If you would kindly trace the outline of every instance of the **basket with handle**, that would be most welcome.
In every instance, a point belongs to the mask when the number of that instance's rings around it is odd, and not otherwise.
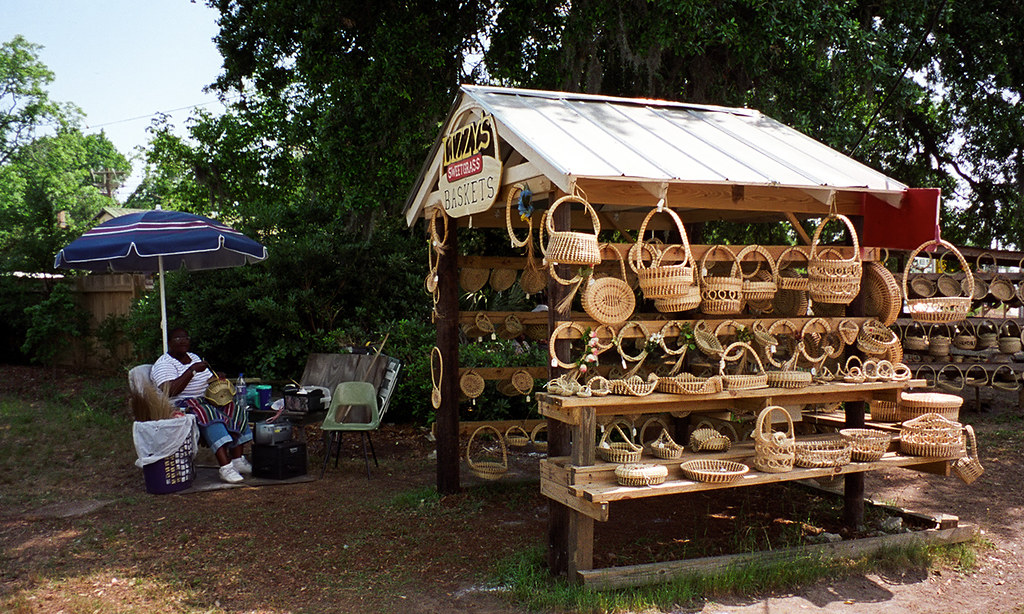
[[[1021,328],[1014,319],[1006,319],[999,328],[997,341],[997,345],[1000,353],[1007,354],[1013,354],[1021,351],[1022,347],[1021,334]]]
[[[485,379],[473,369],[469,369],[460,376],[459,383],[461,392],[469,399],[476,399],[484,392],[485,386]]]
[[[935,357],[944,357],[949,355],[952,342],[953,334],[948,324],[932,324],[928,329],[928,354]]]
[[[937,292],[942,296],[949,297],[961,296],[963,293],[962,279],[953,275],[949,271],[945,261],[950,252],[946,251],[941,255],[938,263],[941,270],[941,274],[936,281]]]
[[[634,487],[645,486],[651,486],[663,483],[667,477],[668,473],[668,469],[663,465],[651,463],[626,463],[615,468],[615,473],[618,484],[622,486]]]
[[[724,245],[714,245],[706,250],[700,261],[701,274],[700,279],[701,311],[709,315],[727,315],[741,313],[743,305],[742,278],[738,261],[733,251]],[[707,270],[707,260],[712,254],[720,251],[726,253],[732,262],[731,274],[727,276],[711,275]]]
[[[921,323],[917,321],[913,321],[903,329],[903,345],[906,350],[917,352],[928,350],[929,340],[927,331]]]
[[[964,452],[964,447],[962,435],[962,427],[960,423],[946,418],[936,413],[927,413],[903,422],[900,431],[900,451],[904,454],[915,456],[932,457],[960,457]]]
[[[992,387],[1002,390],[1009,391],[1019,391],[1021,388],[1021,384],[1017,375],[1009,365],[1003,364],[997,367],[990,375],[990,383]]]
[[[944,391],[951,393],[959,392],[963,390],[966,382],[963,371],[953,363],[947,363],[940,368],[936,374],[936,387]]]
[[[877,355],[884,355],[891,347],[899,342],[897,335],[888,327],[877,320],[872,319],[866,321],[861,325],[857,340],[857,347],[866,354]]]
[[[903,299],[901,289],[893,274],[882,264],[878,262],[865,262],[862,281],[863,309],[865,315],[875,317],[889,327],[896,321],[903,309]]]
[[[795,433],[792,419],[787,411],[779,406],[768,406],[759,413],[752,435],[754,439],[755,453],[753,464],[757,470],[768,473],[784,473],[792,470],[795,459]],[[786,424],[786,432],[773,430],[771,418],[776,411],[784,416]]]
[[[977,346],[978,339],[975,327],[968,319],[956,325],[954,332],[952,342],[954,347],[963,350],[974,350]]]
[[[972,425],[964,425],[964,436],[966,440],[966,455],[952,463],[952,472],[966,484],[970,484],[975,481],[983,474],[984,470],[979,458],[975,433]]]
[[[851,459],[855,461],[870,462],[880,460],[888,450],[892,437],[889,433],[878,429],[860,428],[845,428],[838,432],[851,443]]]
[[[778,277],[778,289],[783,290],[798,291],[805,292],[809,290],[809,281],[806,276],[799,273],[796,267],[789,264],[790,260],[797,256],[802,257],[804,261],[804,269],[809,261],[809,255],[802,247],[796,246],[791,246],[784,250],[780,255],[777,261],[776,266]]]
[[[523,324],[515,314],[508,314],[503,320],[497,331],[498,336],[507,340],[515,339],[524,334],[525,328]]]
[[[731,446],[732,440],[727,436],[714,429],[708,421],[702,421],[698,426],[690,435],[689,444],[691,451],[695,453],[700,452],[713,452],[728,451]]]
[[[513,425],[507,429],[504,435],[504,438],[508,446],[513,447],[524,447],[528,445],[530,441],[530,435],[521,426]]]
[[[842,436],[830,435],[824,435],[796,440],[794,450],[794,465],[807,468],[816,468],[839,467],[850,463],[851,459],[852,446],[850,440]]]
[[[761,359],[750,345],[744,342],[734,342],[727,347],[720,358],[719,373],[722,377],[724,388],[728,390],[747,390],[767,387],[767,376]],[[755,373],[738,373],[732,374],[726,373],[726,363],[735,360],[741,361],[746,356],[751,357],[756,368]],[[742,370],[742,363],[739,369]],[[736,354],[732,354],[735,349]]]
[[[701,377],[687,373],[680,373],[672,376],[659,377],[657,381],[657,391],[671,394],[686,395],[714,394],[723,391],[723,379],[719,376]]]
[[[1002,303],[1013,303],[1016,299],[1016,290],[1010,281],[1000,274],[996,273],[992,279],[988,281],[989,295]]]
[[[547,213],[545,220],[548,239],[545,255],[547,263],[587,266],[594,266],[601,262],[600,250],[597,238],[600,232],[600,224],[597,214],[587,200],[577,195],[567,195],[556,200]],[[583,205],[585,213],[590,219],[594,233],[560,230],[556,231],[554,227],[554,218],[555,212],[561,205],[567,204],[578,203]]]
[[[829,214],[817,227],[812,239],[808,265],[809,291],[811,300],[816,303],[847,305],[859,294],[863,267],[861,259],[859,240],[853,224],[844,214]],[[853,256],[844,260],[836,249],[820,248],[821,232],[831,220],[838,220],[845,224],[853,243]]]
[[[971,364],[966,370],[965,368],[963,377],[965,386],[972,386],[977,387],[989,385],[989,376],[985,368],[978,364]]]
[[[924,298],[907,298],[907,309],[912,319],[927,323],[946,323],[960,321],[964,319],[971,306],[972,298],[968,292],[965,296],[935,296]],[[958,249],[950,243],[941,239],[924,242],[914,250],[907,259],[908,264],[913,262],[915,257],[924,249],[935,246],[940,246],[946,249],[957,257],[965,274],[967,282],[967,287],[973,287],[973,276],[966,261]],[[909,265],[904,269],[902,288],[905,296],[907,292],[907,284],[910,267]]]
[[[615,257],[619,263],[621,278],[613,276],[597,277],[592,274],[584,284],[581,295],[581,304],[585,312],[598,323],[611,325],[624,323],[632,314],[636,306],[636,297],[626,280],[625,264],[619,251],[607,244],[603,244],[600,249],[602,254],[608,251],[614,252]]]
[[[489,335],[493,340],[496,336],[496,330],[487,313],[481,311],[476,313],[473,323],[463,325],[463,331],[467,338],[474,338],[481,339]]]
[[[917,298],[930,298],[936,295],[937,291],[937,286],[936,281],[924,275],[934,266],[934,258],[931,253],[927,253],[928,263],[916,269],[922,272],[910,278],[909,283],[910,294],[907,294],[908,297],[913,296]],[[909,258],[907,268],[909,271],[914,260]]]
[[[759,245],[748,245],[739,251],[736,257],[740,267],[742,295],[744,301],[771,301],[778,290],[778,273],[776,263],[769,252],[763,247]],[[761,270],[762,265],[760,260],[755,260],[757,268],[749,274],[743,272],[742,267],[744,260],[749,255],[760,256],[765,262],[769,274],[767,280],[756,276]]]
[[[645,298],[662,301],[660,311],[684,311],[695,308],[701,303],[701,295],[695,272],[694,262],[686,231],[679,217],[671,208],[660,206],[652,209],[644,219],[638,232],[636,245],[630,251],[630,265],[637,276],[639,286]],[[664,249],[649,249],[643,238],[649,222],[655,214],[664,213],[670,217],[680,237],[680,243],[676,246],[671,245]],[[665,257],[673,249],[682,249],[682,259],[669,265]],[[649,266],[643,262],[644,251],[653,251],[654,255]]]
[[[680,469],[685,477],[689,480],[710,483],[727,483],[738,479],[749,472],[749,466],[738,462],[718,459],[695,459],[681,463]]]
[[[997,347],[998,343],[998,327],[993,320],[987,319],[979,323],[976,327],[977,343],[975,348],[979,350]]]
[[[530,442],[535,450],[541,452],[546,452],[548,448],[547,433],[547,426],[546,422],[540,422],[532,430],[530,434]]]
[[[700,351],[706,355],[715,357],[719,356],[723,353],[724,348],[718,338],[710,329],[706,321],[700,320],[694,325],[693,330],[695,343]]]
[[[596,449],[597,454],[605,461],[616,463],[635,463],[640,460],[642,453],[642,447],[635,444],[622,428],[623,424],[631,430],[631,426],[619,420],[609,423],[605,428]],[[618,434],[620,441],[613,441],[609,438],[613,432]]]
[[[673,440],[668,431],[668,426],[663,418],[659,416],[647,419],[643,424],[640,430],[638,444],[644,447],[645,451],[659,458],[670,460],[681,458],[684,448]],[[659,427],[658,436],[646,445],[644,437],[648,427],[653,424]]]
[[[466,458],[468,467],[473,474],[483,479],[490,480],[497,480],[506,474],[509,468],[506,444],[502,435],[497,429],[489,425],[482,425],[472,433],[467,444]],[[473,453],[473,442],[480,435],[488,431],[492,432],[500,448],[501,460],[497,461],[495,453],[481,448],[480,452]]]

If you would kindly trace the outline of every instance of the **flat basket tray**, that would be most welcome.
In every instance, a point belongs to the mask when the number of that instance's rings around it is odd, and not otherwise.
[[[685,477],[694,481],[713,483],[727,483],[737,479],[749,472],[749,467],[744,464],[732,461],[712,459],[698,459],[684,462],[679,466]]]

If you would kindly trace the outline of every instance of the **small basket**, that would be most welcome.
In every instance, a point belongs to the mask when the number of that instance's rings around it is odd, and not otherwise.
[[[899,343],[898,336],[888,327],[879,321],[873,319],[865,322],[861,325],[857,340],[857,347],[866,354],[877,355],[885,354],[890,348]]]
[[[742,276],[736,255],[726,245],[714,245],[706,250],[701,259],[700,266],[701,273],[700,280],[701,309],[705,314],[714,315],[727,315],[741,313],[743,306],[743,291]],[[706,266],[708,257],[717,251],[724,251],[732,261],[731,275],[727,276],[710,275]]]
[[[630,251],[630,265],[637,276],[639,286],[645,298],[656,300],[655,307],[663,312],[674,312],[691,310],[699,306],[701,301],[700,287],[697,281],[693,257],[686,232],[681,220],[672,209],[666,207],[655,208],[649,212],[643,221],[637,236],[637,243]],[[663,212],[671,217],[681,241],[679,245],[671,245],[663,250],[657,250],[644,243],[643,238],[649,221],[657,212]],[[682,261],[666,265],[665,257],[672,250],[683,249]],[[650,266],[646,266],[643,261],[643,252],[654,253]]]
[[[818,225],[813,236],[809,257],[808,272],[810,287],[809,291],[812,302],[819,303],[847,305],[859,294],[863,268],[861,260],[859,240],[853,224],[844,214],[830,214]],[[822,250],[819,244],[823,228],[832,220],[839,220],[845,224],[852,240],[853,256],[849,259],[843,259],[837,250],[828,248]]]
[[[986,319],[977,325],[976,330],[977,340],[976,349],[980,350],[984,349],[995,348],[998,344],[998,327],[992,320]]]
[[[907,298],[907,311],[914,320],[930,323],[945,323],[961,321],[965,318],[971,306],[972,297],[969,292],[965,296],[945,297]],[[933,246],[940,246],[945,248],[957,257],[965,273],[966,287],[973,287],[973,275],[962,255],[956,247],[941,239],[925,242],[914,250],[907,259],[908,264],[913,262],[915,257],[924,249]],[[910,267],[909,265],[904,269],[902,289],[906,296],[907,284]]]
[[[790,268],[787,262],[794,254],[803,257],[805,270],[810,258],[807,253],[803,248],[796,246],[791,246],[784,250],[780,255],[777,261],[778,281],[778,289],[785,290],[805,292],[809,290],[809,281],[805,275],[801,275],[795,268]]]
[[[844,437],[828,436],[822,436],[795,441],[794,464],[799,467],[816,468],[841,467],[851,462],[852,445],[850,441]]]
[[[524,326],[515,314],[508,314],[497,329],[497,334],[502,338],[508,340],[515,339],[524,334]]]
[[[978,339],[975,327],[970,321],[964,321],[957,325],[952,341],[954,347],[963,350],[974,350],[977,346]]]
[[[964,453],[964,446],[961,433],[962,429],[960,423],[948,419],[936,413],[927,413],[916,418],[902,422],[900,434],[900,449],[903,454],[928,457],[958,457]]]
[[[881,422],[900,422],[899,411],[899,402],[895,401],[875,400],[870,400],[869,405],[870,417],[872,421]]]
[[[544,253],[548,263],[553,263],[570,265],[593,266],[601,262],[600,250],[597,238],[600,232],[600,223],[596,213],[590,204],[583,198],[573,195],[567,195],[556,200],[547,213],[545,220],[548,237],[547,247]],[[593,234],[573,231],[555,231],[554,226],[554,218],[556,209],[563,204],[573,202],[583,204],[586,213],[590,218],[593,229]]]
[[[476,312],[473,323],[463,325],[463,331],[467,338],[474,338],[481,339],[486,336],[490,336],[493,340],[496,336],[496,330],[488,315],[484,311]]]
[[[967,455],[957,460],[952,463],[952,472],[966,484],[970,484],[977,480],[983,473],[984,469],[981,464],[978,454],[976,437],[972,425],[965,425],[965,437],[967,441]]]
[[[636,296],[626,280],[625,266],[621,254],[616,249],[606,244],[600,247],[602,252],[609,250],[613,252],[619,264],[621,272],[621,279],[613,276],[596,278],[592,275],[585,281],[581,294],[581,304],[585,312],[593,319],[600,324],[621,324],[630,318],[636,306]]]
[[[482,425],[472,433],[467,444],[466,455],[467,464],[471,472],[482,479],[491,480],[496,480],[504,476],[508,471],[507,448],[503,437],[497,429],[489,425]],[[484,431],[492,431],[501,449],[501,462],[485,456],[474,461],[472,447],[474,439]]]
[[[689,373],[681,373],[673,376],[659,377],[657,384],[657,390],[664,393],[684,395],[696,395],[717,393],[723,391],[723,380],[719,375],[706,378],[696,376]]]
[[[910,420],[929,413],[939,415],[950,420],[957,420],[960,409],[964,401],[962,397],[956,395],[934,392],[902,392],[898,415],[900,421]]]
[[[889,433],[877,429],[849,428],[838,431],[842,436],[851,442],[851,457],[853,461],[872,462],[881,459],[888,450],[892,438]]]
[[[461,376],[459,381],[460,389],[465,396],[470,399],[478,398],[483,393],[485,386],[485,379],[472,369],[470,369]]]
[[[744,301],[751,302],[771,301],[778,290],[778,274],[776,264],[771,255],[765,248],[759,245],[749,245],[740,250],[736,257],[740,267],[740,273],[742,280],[742,295]],[[742,271],[742,265],[746,256],[754,253],[766,261],[769,274],[765,276],[757,276],[761,271],[762,265],[760,261],[756,261],[757,268],[748,275]]]
[[[903,345],[905,350],[916,352],[922,352],[928,350],[929,340],[927,331],[920,322],[914,321],[903,329]]]
[[[693,431],[690,436],[689,445],[692,452],[714,452],[729,451],[732,442],[730,438],[709,426],[701,426]]]
[[[697,459],[684,462],[679,466],[685,478],[695,481],[710,483],[727,483],[738,479],[749,472],[749,467],[741,463],[727,460],[705,459]]]
[[[459,270],[459,286],[466,292],[472,293],[480,290],[487,284],[490,274],[490,270],[485,268],[478,268],[466,267]]]
[[[649,448],[652,454],[659,458],[667,460],[672,460],[681,458],[684,448],[673,440],[664,428],[657,438],[650,444]]]
[[[710,329],[706,321],[700,320],[693,326],[694,340],[698,349],[703,353],[709,356],[716,357],[720,356],[724,352],[724,348],[718,338]]]
[[[747,390],[768,387],[768,379],[762,362],[760,358],[751,346],[744,342],[734,342],[727,347],[721,356],[719,368],[725,390]],[[757,371],[751,374],[729,374],[724,371],[727,360],[734,357],[729,356],[734,349],[742,350],[733,359],[741,359],[744,351],[750,355],[756,365]]]
[[[508,428],[505,433],[504,436],[505,441],[509,447],[524,447],[528,445],[530,441],[530,435],[520,426],[515,425]]]
[[[492,289],[498,292],[502,292],[512,287],[516,280],[518,272],[514,269],[504,268],[497,268],[490,271],[489,280],[489,284]]]
[[[1004,364],[999,366],[991,373],[990,380],[991,387],[1006,391],[1019,391],[1021,387],[1020,381],[1017,375],[1009,365]],[[1005,372],[1008,375],[1000,375]]]
[[[1021,334],[1021,327],[1017,324],[1015,320],[1007,319],[1000,327],[998,332],[997,345],[1000,353],[1007,354],[1013,354],[1021,351],[1022,347]],[[1011,327],[1016,329],[1015,333]]]
[[[768,406],[759,413],[753,433],[755,452],[754,467],[760,471],[770,473],[781,473],[791,471],[793,467],[795,458],[795,435],[793,422],[788,412],[780,406]],[[787,432],[773,431],[770,418],[775,411],[781,412],[786,419]]]
[[[952,338],[953,334],[948,325],[944,324],[940,324],[941,328],[936,329],[934,324],[929,327],[928,334],[928,348],[927,353],[934,357],[945,357],[949,355],[952,344]]]
[[[612,379],[608,381],[608,386],[612,394],[623,396],[633,396],[640,397],[650,395],[656,390],[659,379],[655,373],[649,373],[646,381],[638,375],[634,375],[624,379]]]
[[[630,463],[620,465],[614,469],[618,485],[631,487],[650,486],[660,484],[666,480],[668,473],[668,469],[664,465],[643,463]]]
[[[598,455],[605,461],[616,463],[635,463],[640,460],[642,453],[642,447],[635,444],[622,429],[619,422],[613,422],[607,425],[596,449]],[[609,441],[609,436],[613,431],[618,433],[623,441]]]
[[[541,452],[546,452],[548,449],[548,442],[546,438],[547,434],[547,426],[546,422],[540,422],[532,430],[530,434],[530,442],[535,450]]]

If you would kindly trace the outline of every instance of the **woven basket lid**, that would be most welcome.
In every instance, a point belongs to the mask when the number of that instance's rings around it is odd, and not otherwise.
[[[479,397],[484,392],[485,383],[484,378],[474,371],[470,370],[463,374],[460,378],[460,389],[467,397],[471,399]]]
[[[492,289],[499,292],[509,289],[516,282],[517,273],[515,269],[501,268],[497,268],[490,271],[489,282]]]
[[[460,269],[459,275],[459,283],[461,288],[467,292],[476,292],[483,288],[489,279],[490,273],[489,269],[467,267]]]

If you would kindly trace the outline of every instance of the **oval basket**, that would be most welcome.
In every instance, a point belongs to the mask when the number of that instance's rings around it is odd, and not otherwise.
[[[972,298],[970,293],[964,292],[965,296],[948,296],[921,298],[907,298],[907,311],[914,320],[931,323],[943,323],[956,322],[964,319],[971,306]],[[917,247],[908,257],[907,262],[911,263],[918,254],[926,248],[934,246],[941,246],[956,256],[965,274],[965,287],[973,288],[973,276],[965,259],[957,248],[945,240],[939,239],[926,242]],[[910,265],[904,269],[902,289],[907,296],[907,285]]]
[[[635,463],[640,460],[643,448],[633,443],[622,429],[619,422],[614,422],[607,425],[596,449],[598,455],[605,461],[616,463]],[[621,441],[609,441],[610,435],[614,431],[621,437]]]
[[[851,462],[851,456],[852,446],[850,441],[844,437],[828,436],[821,436],[796,441],[794,451],[794,464],[799,467],[814,468],[840,467]]]
[[[611,325],[624,323],[632,314],[636,306],[636,296],[626,280],[625,266],[621,255],[617,249],[606,244],[601,246],[601,254],[609,250],[613,252],[619,264],[621,277],[608,276],[597,278],[591,274],[585,283],[581,294],[581,304],[585,312],[598,323]]]
[[[859,240],[853,224],[844,214],[830,214],[818,225],[813,236],[809,257],[808,274],[810,287],[809,291],[812,302],[819,303],[847,305],[859,294],[863,268],[861,260]],[[831,220],[838,220],[844,223],[850,235],[853,246],[853,256],[849,259],[843,259],[836,250],[820,249],[821,232]]]
[[[738,479],[749,472],[749,467],[741,463],[727,460],[707,459],[697,459],[684,462],[679,466],[685,478],[695,481],[710,483],[727,483]]]
[[[896,422],[900,421],[899,414],[899,404],[897,401],[871,400],[869,403],[869,408],[871,420],[878,422]]]
[[[524,447],[528,445],[530,441],[530,435],[520,426],[514,425],[506,430],[504,437],[508,446],[513,447]]]
[[[743,306],[742,277],[735,253],[726,245],[714,245],[706,250],[700,261],[700,282],[701,310],[707,315],[727,315],[741,313]],[[726,276],[712,275],[707,272],[707,260],[714,252],[724,251],[732,262],[730,275]]]
[[[471,435],[467,444],[466,455],[467,465],[472,473],[483,479],[490,480],[495,480],[500,478],[508,472],[508,462],[506,445],[500,431],[489,425],[484,425],[477,428]],[[484,431],[492,431],[501,449],[501,462],[489,458],[473,459],[472,442]]]
[[[795,435],[793,422],[788,412],[780,406],[768,406],[759,413],[752,435],[754,439],[755,451],[754,467],[760,471],[770,473],[781,473],[791,471],[793,467],[795,458]],[[786,432],[772,430],[771,415],[776,412],[780,412],[785,417],[786,425]]]
[[[732,442],[730,438],[709,426],[701,426],[693,431],[690,436],[689,445],[692,452],[720,452],[729,450]]]
[[[673,376],[659,377],[657,384],[657,391],[671,394],[688,395],[712,394],[723,391],[723,380],[719,375],[705,378],[696,376],[689,373],[681,373]]]
[[[851,457],[853,461],[870,462],[880,460],[888,450],[892,438],[891,434],[877,429],[847,428],[839,431],[842,436],[851,442]]]
[[[753,302],[772,301],[778,289],[778,273],[776,264],[771,255],[765,248],[759,245],[749,245],[740,250],[736,257],[740,267],[742,295],[744,301]],[[745,257],[752,254],[759,256],[766,262],[769,274],[767,276],[759,275],[762,265],[760,261],[755,261],[757,268],[748,275],[742,271],[742,267]]]
[[[887,326],[891,326],[898,318],[903,308],[903,303],[901,289],[893,274],[883,264],[876,262],[868,262],[863,264],[864,268],[862,283],[863,307],[865,315],[875,317]]]
[[[596,213],[588,201],[576,195],[567,195],[556,200],[547,213],[545,220],[548,237],[547,247],[545,251],[546,260],[550,263],[587,266],[593,266],[602,262],[597,238],[600,232],[600,223]],[[554,230],[554,218],[555,212],[563,203],[579,203],[584,205],[585,214],[589,216],[593,229],[593,234],[583,232]]]
[[[927,413],[916,418],[903,422],[900,432],[900,449],[903,454],[930,457],[959,457],[965,452],[961,434],[962,430],[960,423],[948,419],[938,414],[932,413]]]
[[[614,469],[617,481],[621,486],[637,487],[642,486],[650,486],[663,483],[667,477],[668,473],[668,469],[664,465],[643,463],[630,463],[620,465]]]
[[[720,360],[720,372],[725,390],[746,390],[764,388],[768,386],[766,373],[761,359],[750,345],[744,342],[734,342],[725,349]],[[752,358],[756,368],[756,372],[751,374],[729,374],[725,372],[725,366],[728,359],[741,359],[744,352]],[[735,357],[731,356],[733,350],[741,350]]]
[[[778,286],[779,290],[788,290],[805,292],[809,290],[809,281],[806,275],[801,275],[796,267],[788,265],[788,260],[795,256],[803,257],[805,270],[809,259],[809,255],[803,248],[796,246],[791,246],[782,252],[777,260]]]
[[[967,442],[967,455],[953,462],[952,467],[952,472],[966,484],[970,484],[977,480],[984,472],[978,455],[976,438],[972,425],[965,425],[965,435]]]

